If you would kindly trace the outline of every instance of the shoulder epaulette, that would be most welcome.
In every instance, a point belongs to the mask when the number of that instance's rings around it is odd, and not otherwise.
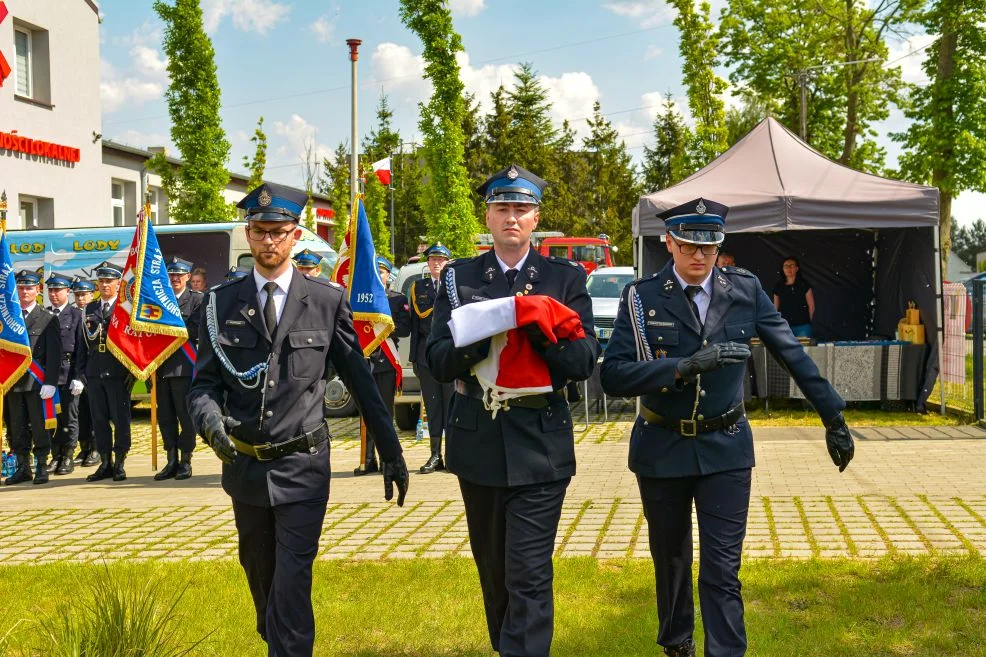
[[[329,280],[319,276],[306,276],[306,280],[313,282],[329,287],[335,287],[333,288],[343,289],[343,286],[339,284],[334,281]]]
[[[569,259],[558,256],[549,255],[545,259],[553,263],[561,265],[565,265],[573,267],[584,270],[584,266],[580,263]]]
[[[244,277],[232,280],[224,281],[208,289],[207,292],[212,292],[227,288],[231,286],[246,280],[254,280],[252,276]]]
[[[656,272],[649,275],[638,278],[629,283],[630,286],[634,286],[638,284],[654,280],[658,277],[659,272]]]
[[[734,266],[725,266],[720,268],[723,273],[731,275],[736,275],[745,277],[756,278],[756,275],[746,269]]]

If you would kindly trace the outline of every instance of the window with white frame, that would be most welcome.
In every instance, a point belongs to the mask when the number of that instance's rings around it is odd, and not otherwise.
[[[34,229],[38,227],[37,220],[37,205],[34,199],[29,199],[21,198],[19,211],[22,229]]]
[[[124,215],[124,186],[123,182],[117,181],[111,181],[111,209],[114,226],[125,226]]]
[[[32,40],[30,31],[20,28],[15,28],[14,32],[15,40],[15,93],[20,96],[31,97],[33,92],[32,77]]]
[[[158,211],[158,189],[148,187],[148,193],[149,215],[152,224],[158,224],[158,220],[159,216]]]

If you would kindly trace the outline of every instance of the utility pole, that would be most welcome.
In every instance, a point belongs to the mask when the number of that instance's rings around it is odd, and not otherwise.
[[[357,100],[357,73],[358,49],[362,42],[360,39],[350,38],[346,42],[350,50],[352,92],[351,97],[351,140],[350,185],[351,192],[350,200],[351,206],[358,193],[358,154],[357,137],[358,133]]]
[[[882,61],[880,57],[867,58],[868,59],[817,65],[804,68],[793,74],[794,78],[799,85],[800,89],[800,138],[807,143],[807,83],[810,76],[811,72],[824,69],[859,64]]]

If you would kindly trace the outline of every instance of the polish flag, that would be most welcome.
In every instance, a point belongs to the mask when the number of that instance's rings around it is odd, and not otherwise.
[[[391,158],[388,157],[373,163],[373,168],[375,173],[382,185],[390,185],[392,180],[391,167]]]
[[[576,340],[586,337],[579,314],[553,298],[542,295],[523,295],[506,297],[468,304],[453,309],[449,325],[455,346],[462,347],[491,337],[490,355],[471,369],[485,392],[484,402],[487,408],[495,413],[500,407],[509,407],[509,399],[535,394],[549,393],[553,390],[550,372],[541,354],[535,349],[523,327],[535,324],[549,342],[556,343],[560,340]]]
[[[11,73],[11,68],[4,56],[2,52],[0,52],[0,87],[2,87],[4,81]],[[0,0],[0,23],[2,23],[9,13],[4,2]]]

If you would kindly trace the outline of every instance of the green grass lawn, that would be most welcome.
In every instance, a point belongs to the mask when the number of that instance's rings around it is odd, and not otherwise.
[[[986,655],[986,561],[976,558],[950,559],[897,559],[877,561],[749,561],[743,574],[751,657]],[[316,565],[314,598],[318,637],[315,654],[369,657],[451,656],[490,656],[478,582],[471,559],[451,559],[378,562],[320,562]],[[599,561],[587,558],[556,561],[556,629],[553,656],[657,656],[653,572],[649,560]],[[187,582],[188,588],[177,609],[182,619],[176,628],[189,641],[209,635],[191,654],[229,657],[267,654],[254,629],[254,616],[244,576],[235,561],[174,562],[117,563],[109,566],[109,576],[140,581],[161,577],[176,591]],[[38,655],[35,618],[56,612],[57,606],[85,595],[89,585],[109,577],[103,565],[0,566],[4,590],[0,608],[7,628],[26,618],[14,631],[10,656]]]
[[[920,414],[909,411],[883,408],[876,402],[854,402],[847,407],[843,414],[848,425],[852,427],[909,426],[952,426],[969,423],[970,418],[953,412],[945,416],[935,411]],[[822,426],[815,410],[806,409],[800,400],[777,400],[771,399],[767,411],[763,400],[754,400],[746,405],[746,412],[752,427],[786,426]]]

